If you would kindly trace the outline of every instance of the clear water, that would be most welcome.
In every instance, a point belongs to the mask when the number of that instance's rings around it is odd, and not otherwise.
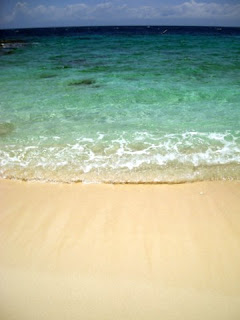
[[[205,180],[240,179],[240,29],[230,32],[222,32],[228,28],[202,30],[187,28],[178,30],[162,27],[150,32],[146,29],[128,28],[122,29],[106,28],[33,30],[0,32],[1,38],[27,41],[24,43],[11,43],[2,41],[0,60],[0,93],[0,177],[17,179],[71,182],[75,181],[92,182],[173,182]]]

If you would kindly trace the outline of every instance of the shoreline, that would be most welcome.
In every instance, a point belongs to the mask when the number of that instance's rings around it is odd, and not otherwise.
[[[3,320],[17,319],[22,320],[97,319],[141,319],[156,320],[162,318],[167,320],[194,319],[215,319],[234,320],[240,318],[240,181],[210,181],[173,184],[91,184],[74,183],[70,184],[15,181],[1,179],[0,185],[0,315]]]
[[[225,179],[211,179],[191,180],[161,181],[122,181],[124,182],[118,181],[91,181],[93,182],[89,181],[80,180],[72,181],[50,180],[31,179],[5,178],[1,178],[0,176],[0,183],[6,181],[6,182],[21,183],[39,184],[54,185],[107,185],[111,185],[115,186],[120,185],[179,185],[184,184],[207,183],[229,183],[233,182],[239,183],[240,179],[227,178]]]

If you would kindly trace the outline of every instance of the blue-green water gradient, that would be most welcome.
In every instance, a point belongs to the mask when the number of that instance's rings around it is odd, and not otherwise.
[[[25,42],[13,48],[6,41],[2,46],[0,60],[0,82],[1,86],[0,113],[0,177],[33,180],[71,182],[75,181],[94,182],[174,182],[202,180],[240,179],[240,173],[240,39],[239,35],[193,34],[170,34],[166,32],[157,34],[84,34],[40,36],[24,37]]]

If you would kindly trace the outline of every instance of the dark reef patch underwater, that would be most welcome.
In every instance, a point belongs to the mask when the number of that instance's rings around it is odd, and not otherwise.
[[[69,85],[76,86],[87,86],[92,85],[96,83],[96,81],[92,79],[79,79],[81,80],[76,80],[69,83]]]
[[[15,128],[13,124],[11,123],[0,123],[0,137],[6,136],[7,135],[13,132]]]

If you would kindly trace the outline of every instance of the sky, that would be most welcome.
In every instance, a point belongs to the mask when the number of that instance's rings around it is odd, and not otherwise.
[[[240,0],[108,0],[25,0],[0,0],[0,29],[17,28],[67,26],[85,26],[118,25],[187,25],[210,26],[240,26]]]

